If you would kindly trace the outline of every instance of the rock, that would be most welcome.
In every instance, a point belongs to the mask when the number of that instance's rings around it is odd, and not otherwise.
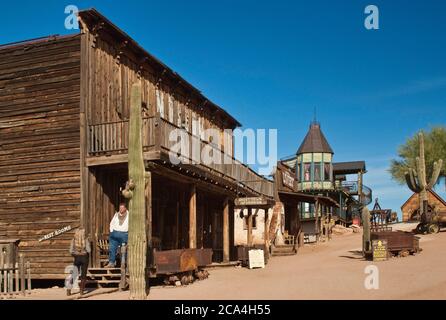
[[[353,229],[344,227],[340,225],[335,225],[332,229],[333,234],[339,235],[350,234],[348,233],[353,233]]]

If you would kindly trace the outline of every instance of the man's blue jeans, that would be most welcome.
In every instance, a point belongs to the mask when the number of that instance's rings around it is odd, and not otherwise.
[[[113,264],[115,264],[116,260],[116,255],[118,247],[122,245],[123,243],[127,244],[128,242],[128,232],[113,231],[110,235],[109,238],[109,262]]]

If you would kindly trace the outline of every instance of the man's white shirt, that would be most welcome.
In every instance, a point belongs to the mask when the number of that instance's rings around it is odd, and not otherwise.
[[[128,222],[129,212],[127,211],[125,219],[122,225],[119,224],[119,212],[116,212],[111,222],[110,223],[110,233],[114,231],[124,232],[128,232]]]

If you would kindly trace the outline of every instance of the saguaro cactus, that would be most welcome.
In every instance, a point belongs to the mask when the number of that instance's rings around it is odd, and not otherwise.
[[[366,256],[367,252],[369,252],[371,248],[370,245],[370,241],[371,237],[370,232],[371,234],[370,227],[370,212],[367,207],[364,206],[362,210],[362,216],[361,216],[363,227],[363,243],[362,247],[363,251],[363,255]]]
[[[143,157],[142,136],[142,121],[141,110],[142,106],[141,99],[141,87],[138,83],[132,86],[131,97],[129,133],[128,161],[129,181],[122,193],[129,201],[129,232],[128,255],[130,295],[130,299],[143,300],[147,298],[146,267],[147,241],[145,206],[145,170]]]
[[[420,216],[422,217],[426,213],[428,200],[428,195],[427,191],[433,188],[437,181],[443,164],[443,160],[441,159],[434,163],[433,173],[431,179],[427,182],[426,174],[425,153],[424,142],[424,138],[423,133],[419,133],[419,157],[416,158],[416,169],[410,168],[405,174],[406,179],[408,187],[414,192],[419,194]]]

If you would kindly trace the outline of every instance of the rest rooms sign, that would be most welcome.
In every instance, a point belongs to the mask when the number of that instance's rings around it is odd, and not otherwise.
[[[57,236],[61,234],[69,231],[73,229],[72,228],[69,224],[69,226],[64,227],[60,229],[54,231],[50,233],[45,235],[38,240],[40,242],[47,240],[48,240]]]
[[[388,260],[388,247],[387,240],[373,240],[372,243],[373,261],[383,261]]]

